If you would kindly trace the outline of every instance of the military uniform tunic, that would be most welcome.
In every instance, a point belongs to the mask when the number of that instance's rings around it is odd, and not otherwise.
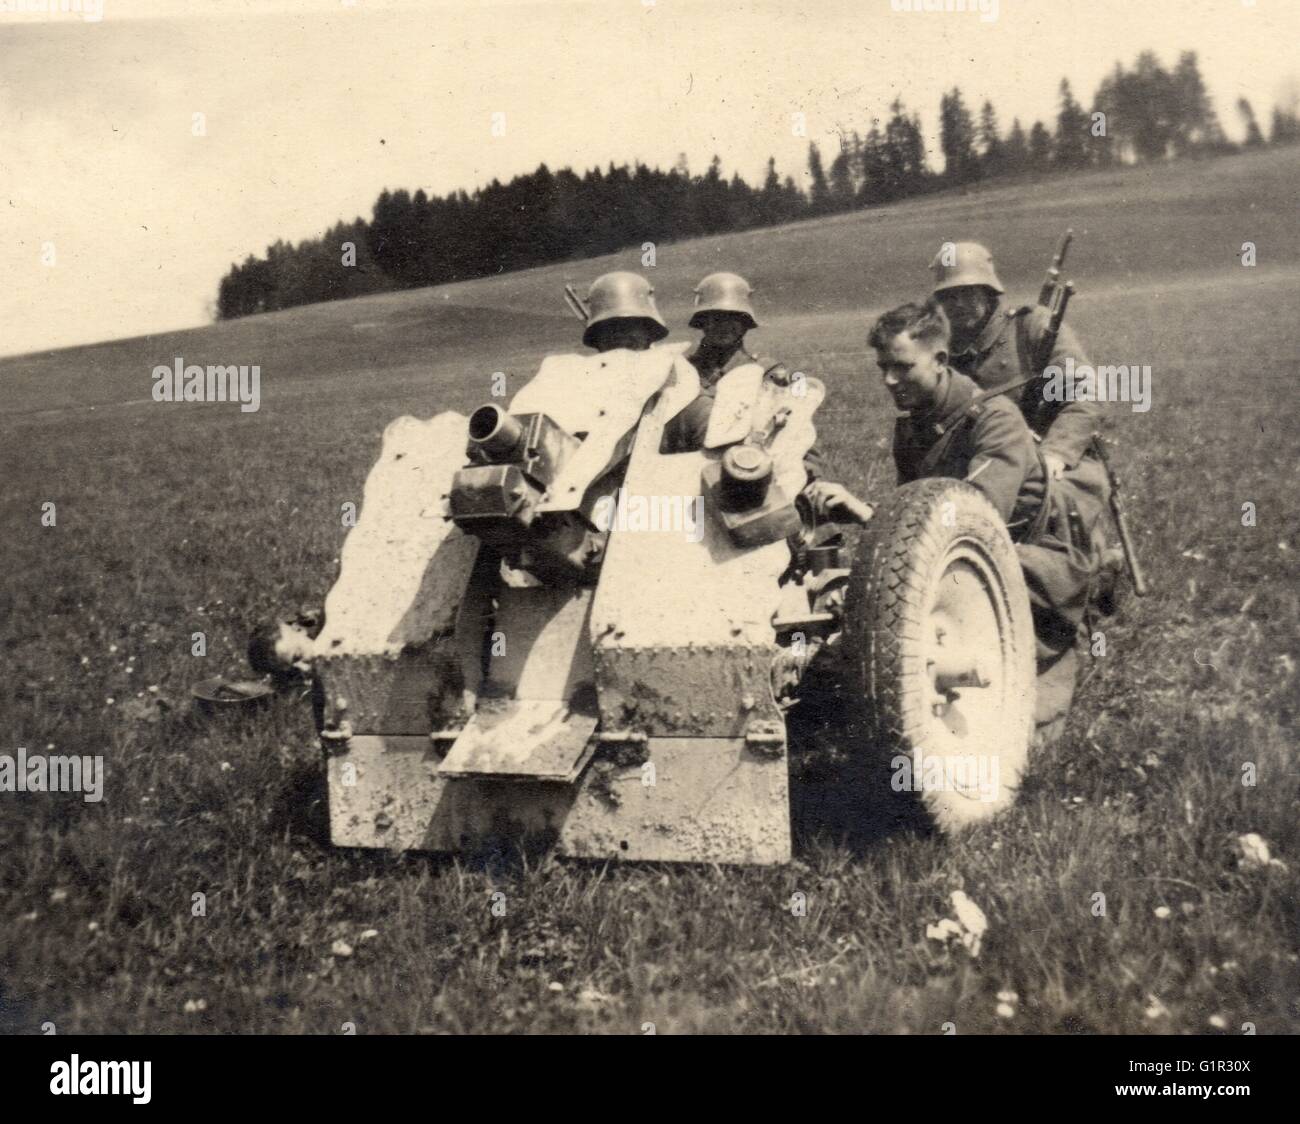
[[[967,480],[983,492],[1015,536],[1026,533],[1039,512],[1046,491],[1044,470],[1032,437],[1017,407],[1005,396],[990,398],[976,407],[973,416],[966,416],[979,389],[971,379],[950,369],[941,378],[932,409],[901,415],[896,422],[893,451],[900,484],[927,477],[948,477]]]
[[[1008,526],[1026,580],[1035,626],[1040,684],[1035,720],[1047,723],[1068,709],[1077,672],[1077,647],[1096,557],[1085,512],[1091,509],[1091,499],[1067,477],[1050,483],[1033,435],[1016,405],[1003,395],[975,402],[980,389],[966,376],[950,369],[941,378],[933,408],[900,416],[896,423],[893,452],[900,485],[920,478],[945,477],[965,480],[983,493]]]
[[[1050,314],[1044,306],[1008,309],[999,302],[976,342],[951,357],[952,367],[973,379],[981,389],[993,389],[1031,375],[1029,359],[1037,354],[1049,326]],[[1008,397],[1016,401],[1032,431],[1042,438],[1042,453],[1059,458],[1068,469],[1079,464],[1100,421],[1100,405],[1095,401],[1071,401],[1072,394],[1067,390],[1061,402],[1049,401],[1044,394],[1045,382],[1036,379]],[[1072,359],[1075,369],[1088,363],[1079,341],[1068,325],[1062,325],[1053,350],[1044,366],[1058,366],[1066,373],[1068,360]]]
[[[742,344],[729,348],[710,348],[701,343],[686,357],[695,367],[700,377],[701,393],[670,421],[665,429],[660,452],[673,453],[700,450],[703,446],[716,394],[716,388],[723,376],[736,368],[750,364],[758,364],[765,372],[782,365],[775,360],[756,356],[746,350]],[[804,455],[809,483],[824,476],[824,463],[820,452],[814,447]]]
[[[702,341],[686,357],[696,369],[700,378],[702,392],[712,394],[721,378],[730,371],[746,364],[755,363],[767,370],[776,365],[776,360],[758,357],[747,351],[743,344],[725,348],[710,347]]]
[[[662,453],[675,453],[702,449],[716,393],[716,386],[724,375],[735,368],[756,362],[766,370],[775,362],[755,357],[741,345],[728,349],[707,348],[702,343],[685,356],[696,369],[700,378],[700,394],[669,422],[665,429]]]

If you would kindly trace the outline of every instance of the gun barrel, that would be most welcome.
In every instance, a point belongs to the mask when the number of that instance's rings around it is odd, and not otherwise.
[[[519,445],[524,429],[518,419],[507,413],[495,404],[490,403],[477,408],[469,419],[469,449],[486,458],[489,463],[506,460]]]
[[[1073,231],[1070,227],[1066,232],[1058,246],[1058,248],[1053,260],[1053,265],[1055,269],[1060,270],[1064,266],[1067,255],[1073,239]]]

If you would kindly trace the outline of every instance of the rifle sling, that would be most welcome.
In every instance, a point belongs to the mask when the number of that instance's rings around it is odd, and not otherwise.
[[[1021,377],[1001,386],[984,390],[976,394],[969,402],[945,415],[933,428],[936,436],[942,439],[933,446],[921,463],[924,471],[931,471],[946,453],[961,422],[968,422],[979,416],[981,405],[989,399],[1019,390],[1040,378],[1041,374],[1029,351],[1027,306],[1017,313],[1015,327],[1016,345]]]
[[[921,469],[926,472],[933,469],[944,456],[952,441],[963,426],[975,420],[980,414],[982,405],[985,401],[1021,388],[1036,379],[1036,374],[977,394],[969,401],[951,411],[932,427],[935,434],[940,440],[933,445],[921,462]]]
[[[921,477],[932,472],[944,458],[957,436],[981,414],[983,403],[993,398],[1020,389],[1040,377],[1035,373],[995,388],[977,393],[971,400],[952,410],[932,427],[938,439],[922,459],[919,466]],[[1053,491],[1051,477],[1035,436],[1035,450],[1042,473],[1044,490],[1039,509],[1023,541],[1035,542],[1046,529],[1050,514]],[[1027,344],[1023,342],[1022,319],[1017,324],[1017,343],[1023,363],[1027,350]]]

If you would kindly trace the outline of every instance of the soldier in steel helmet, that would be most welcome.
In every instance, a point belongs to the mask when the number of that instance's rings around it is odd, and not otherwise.
[[[664,452],[691,451],[702,447],[718,383],[731,369],[757,362],[765,370],[777,366],[774,361],[759,359],[744,347],[745,334],[759,325],[750,298],[752,290],[748,282],[737,273],[715,272],[703,278],[694,290],[696,306],[688,325],[702,332],[701,340],[686,357],[696,369],[700,377],[701,393],[666,430]]]
[[[757,363],[766,370],[776,365],[775,361],[759,358],[744,347],[745,334],[759,326],[751,300],[752,288],[745,278],[731,272],[715,272],[702,279],[694,290],[696,306],[688,325],[702,332],[700,341],[687,357],[699,372],[702,388],[709,392],[725,374],[735,367],[749,363]]]
[[[1042,372],[1044,366],[1058,366],[1063,370],[1081,368],[1088,363],[1077,338],[1068,324],[1062,326],[1050,357],[1038,355],[1050,320],[1048,310],[1040,306],[1012,307],[1004,303],[1005,290],[988,249],[975,242],[945,243],[930,265],[935,277],[933,294],[946,313],[952,332],[951,365],[986,391]],[[1049,401],[1041,381],[1030,381],[1014,397],[1032,431],[1041,439],[1042,458],[1054,480],[1081,465],[1100,420],[1100,406],[1093,400],[1077,400],[1068,392],[1062,401]],[[1104,473],[1090,472],[1091,465],[1085,466],[1086,485],[1102,488]]]
[[[654,301],[654,290],[647,279],[633,272],[616,271],[599,276],[590,286],[586,303],[588,318],[583,335],[583,343],[599,352],[623,348],[642,352],[668,335],[668,328]],[[666,453],[701,448],[709,412],[700,407],[701,398],[696,398],[670,420],[664,429],[663,448]]]
[[[720,271],[705,276],[694,289],[695,308],[688,325],[702,332],[701,339],[687,357],[700,375],[701,394],[674,419],[665,433],[664,452],[691,451],[702,447],[718,383],[730,370],[753,363],[784,381],[792,377],[785,365],[773,359],[756,355],[744,346],[745,334],[759,326],[752,300],[752,287],[744,277],[732,272]],[[823,474],[823,461],[815,447],[804,456],[810,482]]]
[[[1005,289],[998,276],[990,250],[976,242],[945,243],[930,265],[935,275],[934,298],[943,307],[951,328],[951,367],[973,379],[985,391],[1030,378],[1020,390],[1010,392],[1039,444],[1039,452],[1050,480],[1068,480],[1089,525],[1094,528],[1093,543],[1099,564],[1099,604],[1104,612],[1111,611],[1123,556],[1118,547],[1109,546],[1100,513],[1110,501],[1109,475],[1092,448],[1092,437],[1101,425],[1101,406],[1090,393],[1076,394],[1074,385],[1068,385],[1058,401],[1047,395],[1043,372],[1048,367],[1060,368],[1063,378],[1073,382],[1088,362],[1076,335],[1068,324],[1062,324],[1049,357],[1042,354],[1051,313],[1041,305],[1011,307],[1004,302]]]
[[[624,348],[637,351],[645,350],[668,335],[669,330],[655,303],[653,288],[645,278],[633,272],[617,271],[599,276],[590,287],[587,299],[589,315],[583,335],[582,344],[601,352]]]

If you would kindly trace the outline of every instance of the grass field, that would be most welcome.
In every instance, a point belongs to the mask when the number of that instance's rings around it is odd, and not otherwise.
[[[1141,545],[1157,590],[1106,624],[1106,655],[1091,662],[1065,739],[1036,760],[1016,810],[956,842],[915,834],[883,839],[845,812],[856,776],[796,775],[796,862],[769,869],[601,865],[542,858],[491,867],[438,858],[332,851],[325,836],[322,774],[307,707],[283,701],[255,729],[223,733],[191,717],[186,690],[197,678],[238,670],[249,626],[284,608],[324,600],[344,536],[339,505],[355,500],[391,418],[477,405],[498,369],[520,386],[546,352],[573,349],[577,325],[563,314],[559,285],[637,262],[639,254],[252,318],[199,330],[0,361],[0,414],[3,418],[0,751],[104,754],[109,769],[102,803],[71,795],[0,794],[0,1029],[11,1032],[236,1032],[593,1031],[900,1032],[1145,1032],[1300,1031],[1300,808],[1296,474],[1300,471],[1298,150],[1009,187],[659,249],[652,277],[671,323],[685,323],[693,281],[715,267],[748,273],[767,321],[753,343],[828,382],[818,430],[842,480],[870,494],[887,489],[890,410],[863,343],[871,315],[924,290],[927,262],[944,239],[986,240],[1015,296],[1032,300],[1055,237],[1068,224],[1079,234],[1070,271],[1082,290],[1070,313],[1094,360],[1153,366],[1151,412],[1112,411]],[[179,356],[192,363],[259,363],[263,407],[151,403],[151,368]],[[925,937],[962,889],[990,921],[978,959]],[[1232,840],[1257,831],[1286,866],[1239,870]],[[1246,240],[1259,247],[1256,268],[1237,261]],[[192,633],[206,633],[207,657],[191,656]],[[56,526],[40,525],[44,502],[57,504]],[[1255,504],[1256,526],[1242,526],[1242,504]]]

